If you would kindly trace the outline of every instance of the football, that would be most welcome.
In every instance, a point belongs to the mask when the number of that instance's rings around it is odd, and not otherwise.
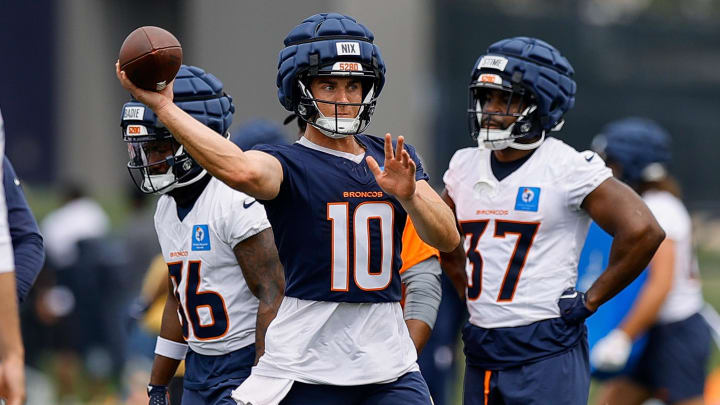
[[[120,49],[119,58],[120,70],[124,70],[128,78],[137,86],[146,90],[159,91],[165,88],[173,79],[177,73],[182,62],[182,48],[175,36],[166,30],[155,26],[143,26],[132,31],[125,39]]]

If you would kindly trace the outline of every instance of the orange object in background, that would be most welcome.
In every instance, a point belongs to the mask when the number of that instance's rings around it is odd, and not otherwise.
[[[706,405],[720,405],[720,368],[717,368],[710,373],[707,378],[705,386],[704,399]]]
[[[408,215],[402,238],[402,248],[401,257],[403,262],[400,271],[400,273],[417,264],[433,256],[439,257],[439,251],[421,240],[409,216]]]

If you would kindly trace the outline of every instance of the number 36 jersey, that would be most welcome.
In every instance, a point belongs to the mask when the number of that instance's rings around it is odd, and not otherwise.
[[[590,218],[581,207],[584,198],[612,174],[598,155],[590,151],[579,152],[557,139],[548,137],[520,167],[501,181],[497,180],[491,171],[490,158],[492,151],[475,148],[461,149],[455,153],[443,178],[448,193],[455,205],[456,215],[462,230],[467,256],[466,270],[468,277],[467,302],[471,324],[484,328],[513,327],[527,325],[537,321],[559,317],[558,299],[564,290],[575,286],[579,256],[590,224]]]
[[[247,195],[232,189],[217,179],[212,178],[189,212],[181,222],[178,217],[175,199],[165,194],[159,199],[155,216],[155,225],[164,258],[167,264],[175,295],[180,304],[178,311],[184,335],[192,351],[205,355],[223,355],[254,343],[256,318],[258,302],[249,290],[232,248],[244,240],[270,227],[263,206]]]

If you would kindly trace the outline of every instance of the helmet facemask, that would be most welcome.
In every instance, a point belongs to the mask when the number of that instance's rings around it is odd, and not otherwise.
[[[497,75],[482,74],[478,80],[470,85],[468,116],[470,124],[471,134],[478,142],[479,147],[494,150],[500,150],[511,147],[515,149],[528,150],[537,148],[543,141],[545,133],[539,129],[536,115],[537,105],[532,94],[519,86],[503,86],[501,77]],[[530,143],[517,142],[518,139],[531,139],[536,137],[540,138]]]
[[[184,150],[183,146],[179,144],[166,128],[150,128],[155,133],[149,134],[145,125],[127,125],[123,133],[128,149],[129,159],[127,167],[133,181],[140,191],[147,194],[164,194],[176,188],[192,184],[204,176],[206,171],[199,166],[194,161]]]
[[[321,70],[312,75],[308,72],[300,76],[298,82],[300,97],[296,107],[296,114],[325,135],[334,139],[340,139],[348,136],[362,133],[368,126],[377,101],[375,91],[377,84],[377,77],[373,70],[366,69],[359,62],[336,62],[328,70]],[[322,78],[345,78],[356,79],[362,90],[361,102],[339,102],[317,98],[311,93],[311,85],[314,79],[322,80]],[[358,111],[350,117],[342,117],[348,109]],[[328,104],[332,107],[333,113],[328,115],[323,114],[323,110],[327,111]]]

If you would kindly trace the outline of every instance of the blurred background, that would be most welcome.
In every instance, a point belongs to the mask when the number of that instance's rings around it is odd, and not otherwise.
[[[153,255],[159,252],[152,225],[153,198],[136,195],[125,168],[128,156],[120,134],[120,108],[130,97],[117,83],[113,66],[125,35],[141,25],[158,25],[174,33],[183,45],[184,63],[200,66],[220,78],[236,104],[234,129],[258,117],[279,123],[289,114],[277,101],[275,82],[277,55],[287,32],[306,17],[319,12],[336,11],[354,16],[374,32],[388,68],[387,81],[368,133],[403,135],[419,150],[436,189],[442,187],[442,175],[455,149],[474,145],[467,131],[466,117],[468,76],[478,56],[493,42],[504,37],[523,35],[539,37],[556,46],[574,65],[578,87],[576,103],[558,137],[578,149],[588,149],[590,141],[606,122],[634,114],[658,120],[673,135],[673,171],[683,188],[684,199],[695,220],[696,240],[707,301],[720,306],[720,189],[712,179],[720,170],[720,121],[712,118],[720,109],[720,2],[709,0],[344,0],[262,1],[138,0],[37,0],[24,2],[0,0],[0,106],[5,120],[6,153],[13,163],[48,243],[48,263],[23,310],[24,333],[29,366],[30,403],[96,404],[147,403],[144,391],[154,339],[132,321],[132,308]],[[79,199],[85,204],[82,211],[61,210]],[[289,140],[297,132],[294,124],[286,127]]]

